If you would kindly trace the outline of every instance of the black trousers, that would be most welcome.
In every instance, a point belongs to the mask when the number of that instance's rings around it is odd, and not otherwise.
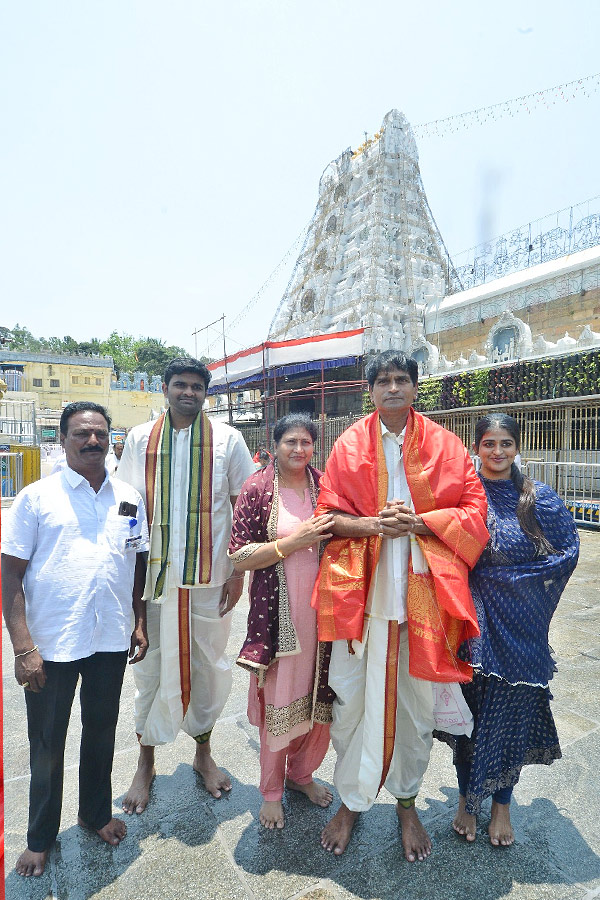
[[[27,710],[31,776],[27,845],[30,850],[40,852],[49,849],[55,841],[60,825],[63,785],[65,741],[77,682],[81,674],[80,702],[82,727],[79,770],[79,815],[85,824],[98,831],[112,819],[112,795],[111,780],[115,735],[123,677],[127,661],[127,651],[115,652],[99,652],[89,657],[71,662],[45,662],[46,684],[41,692],[25,691]]]

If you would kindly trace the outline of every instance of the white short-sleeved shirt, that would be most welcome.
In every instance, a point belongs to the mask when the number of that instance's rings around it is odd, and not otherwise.
[[[97,494],[84,477],[68,467],[62,471],[29,485],[20,492],[2,525],[2,553],[29,561],[23,581],[26,604],[26,621],[33,640],[45,661],[66,662],[87,657],[97,652],[114,652],[129,649],[132,626],[132,592],[137,552],[148,550],[148,536],[144,504],[138,492],[130,486],[107,476]],[[133,504],[138,511],[135,517],[118,514],[121,501]],[[126,541],[140,535],[142,540],[136,543],[126,550]]]
[[[383,540],[378,563],[367,603],[367,612],[373,617],[404,622],[407,618],[407,602],[408,568],[410,545],[409,536]],[[388,487],[387,500],[403,500],[406,506],[412,507],[412,500],[405,473],[402,448],[405,435],[405,428],[399,436],[388,430],[381,421],[382,439],[388,477]]]
[[[246,479],[255,472],[255,467],[242,435],[239,431],[220,421],[211,421],[213,437],[213,454],[212,535],[213,545],[211,582],[198,588],[221,586],[227,580],[233,569],[227,555],[232,523],[231,498],[238,495]],[[190,427],[173,432],[172,444],[170,513],[171,535],[169,557],[168,588],[181,586],[185,545],[188,484],[189,478],[189,443]],[[140,492],[145,501],[145,468],[146,452],[149,436],[155,423],[149,422],[133,428],[128,435],[116,477],[129,483]]]

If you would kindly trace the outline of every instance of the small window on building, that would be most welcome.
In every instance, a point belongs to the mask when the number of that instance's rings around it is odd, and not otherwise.
[[[36,387],[42,387],[42,385],[43,383],[41,378],[33,378],[33,386]]]
[[[71,376],[72,385],[73,384],[78,384],[79,382],[79,376]]]
[[[95,380],[95,384],[99,386],[103,385],[102,384],[102,379],[100,378],[96,378]]]
[[[90,385],[90,378],[88,377],[84,377],[84,384]]]
[[[50,379],[50,387],[52,388],[56,388],[60,387],[60,383],[59,379]]]

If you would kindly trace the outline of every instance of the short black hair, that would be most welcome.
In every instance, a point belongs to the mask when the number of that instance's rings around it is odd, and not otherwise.
[[[286,432],[294,428],[304,428],[309,434],[314,444],[317,439],[317,430],[316,426],[307,413],[291,413],[284,416],[277,421],[274,428],[273,435],[274,442],[278,444]]]
[[[404,371],[408,373],[414,386],[416,386],[418,381],[418,362],[412,358],[407,356],[404,352],[396,350],[388,350],[374,355],[369,359],[365,368],[365,376],[370,388],[372,389],[378,376],[382,372],[386,372],[393,368]]]
[[[111,427],[111,418],[106,408],[101,405],[91,401],[77,401],[70,403],[63,409],[60,420],[60,433],[66,436],[68,431],[68,423],[70,418],[75,414],[82,412],[93,412],[101,414],[106,420],[109,431]]]
[[[165,385],[168,385],[172,377],[187,372],[192,372],[198,374],[203,380],[207,390],[212,376],[206,365],[195,358],[189,357],[177,357],[170,361],[165,371],[163,381]]]

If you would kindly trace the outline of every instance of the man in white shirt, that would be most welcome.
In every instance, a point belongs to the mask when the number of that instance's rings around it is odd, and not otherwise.
[[[114,442],[113,448],[115,460],[115,472],[117,471],[122,455],[124,447],[124,443],[122,439],[119,439]]]
[[[2,531],[2,583],[4,615],[15,655],[15,677],[25,691],[31,764],[30,804],[27,848],[18,859],[15,870],[23,876],[41,876],[60,825],[65,741],[74,694],[79,677],[82,726],[79,778],[79,825],[94,830],[108,843],[116,846],[126,834],[126,824],[112,816],[111,773],[121,688],[128,654],[132,663],[143,659],[148,646],[142,597],[145,575],[145,553],[148,547],[145,509],[139,493],[129,486],[108,478],[104,463],[109,443],[110,419],[104,407],[85,401],[69,404],[62,412],[60,428],[67,464],[62,471],[27,486],[16,498]],[[132,607],[135,627],[131,632]]]
[[[137,488],[145,499],[150,524],[150,556],[145,589],[150,649],[145,661],[136,670],[135,726],[140,744],[139,766],[122,806],[127,814],[142,813],[148,804],[150,787],[154,774],[155,746],[173,741],[181,729],[196,741],[193,766],[211,795],[218,798],[232,787],[228,776],[216,766],[211,754],[210,735],[230,692],[232,677],[225,651],[231,625],[231,612],[240,597],[244,576],[235,574],[227,555],[232,519],[232,507],[244,482],[255,470],[241,433],[221,422],[210,421],[202,409],[211,374],[203,363],[191,358],[177,358],[168,365],[162,386],[169,410],[157,420],[133,428],[127,438],[117,476]]]

